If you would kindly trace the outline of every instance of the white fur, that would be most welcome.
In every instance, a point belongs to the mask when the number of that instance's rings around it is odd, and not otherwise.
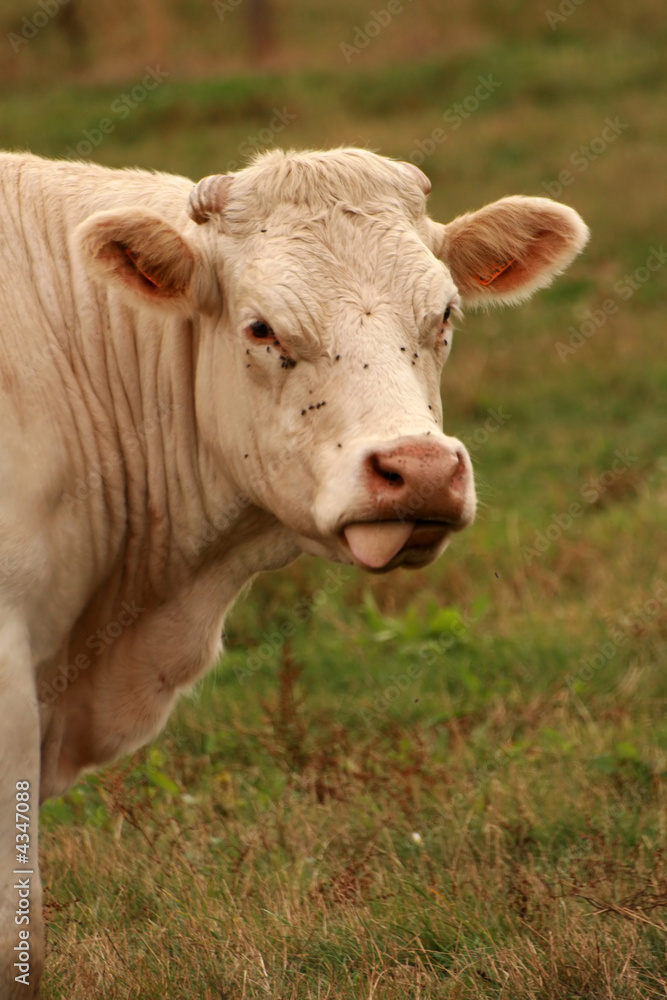
[[[223,614],[257,571],[283,566],[305,549],[339,561],[353,561],[341,528],[374,516],[361,474],[364,456],[400,441],[433,448],[460,471],[459,528],[471,521],[475,504],[470,463],[462,445],[442,433],[439,377],[452,338],[442,314],[460,299],[515,301],[549,281],[584,243],[585,229],[575,212],[542,199],[508,200],[442,227],[427,219],[424,176],[364,150],[265,154],[223,184],[208,181],[189,203],[193,183],[185,178],[7,154],[0,157],[0,381],[0,553],[0,705],[0,860],[6,872],[13,825],[9,803],[16,780],[31,779],[36,810],[41,741],[41,796],[61,793],[83,768],[103,763],[151,738],[163,723],[176,696],[206,670],[219,654]],[[474,270],[509,252],[520,258],[524,283],[475,289]],[[31,991],[13,989],[4,951],[0,964],[0,996],[29,998]],[[251,333],[258,320],[270,325],[275,335],[264,343]],[[13,934],[7,905],[0,920],[0,944]],[[39,929],[35,915],[33,980],[39,976]]]

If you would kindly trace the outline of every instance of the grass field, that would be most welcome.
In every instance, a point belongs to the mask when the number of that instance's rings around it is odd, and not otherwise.
[[[642,1000],[667,996],[667,653],[667,361],[665,348],[667,87],[663,36],[652,4],[633,3],[625,34],[596,20],[586,2],[553,31],[533,14],[527,30],[502,30],[490,12],[471,43],[446,54],[403,52],[389,28],[358,58],[216,78],[185,79],[174,71],[122,118],[113,105],[141,79],[0,92],[2,145],[57,156],[87,141],[91,157],[112,165],[141,165],[199,176],[240,163],[249,148],[355,143],[418,162],[433,180],[432,214],[442,221],[508,193],[552,194],[578,208],[594,233],[587,252],[554,286],[520,309],[466,317],[444,376],[445,429],[470,445],[483,503],[477,521],[430,570],[376,578],[304,558],[287,571],[260,579],[227,622],[227,654],[206,681],[181,703],[163,736],[145,751],[79,783],[65,798],[43,806],[41,847],[48,923],[47,1000],[175,1000],[421,998],[529,1000]],[[470,110],[480,76],[495,81],[492,92],[454,126],[457,103]],[[357,7],[339,36],[345,42],[366,14]],[[105,117],[115,126],[97,145],[89,139]],[[288,123],[267,137],[276,108]],[[295,627],[288,643],[279,634],[285,622]]]

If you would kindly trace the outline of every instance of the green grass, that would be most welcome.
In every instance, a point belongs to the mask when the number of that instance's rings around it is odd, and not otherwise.
[[[285,146],[357,143],[405,158],[443,122],[444,111],[474,92],[478,76],[492,74],[502,85],[421,164],[433,180],[432,215],[443,220],[509,192],[544,194],[576,149],[600,135],[608,116],[629,125],[562,193],[593,228],[591,247],[564,277],[521,309],[467,317],[442,382],[446,429],[471,445],[483,504],[476,524],[429,570],[371,579],[346,568],[333,595],[321,598],[330,567],[306,557],[282,574],[262,577],[228,619],[228,654],[192,696],[183,699],[158,743],[88,779],[42,810],[42,852],[48,920],[47,1000],[190,998],[502,998],[508,1000],[641,999],[666,996],[667,871],[665,864],[667,557],[667,378],[663,307],[667,266],[623,301],[613,285],[643,265],[666,231],[664,44],[652,4],[627,5],[625,38],[612,27],[594,36],[595,12],[588,2],[553,34],[535,12],[524,25],[511,4],[479,7],[475,45],[383,66],[397,38],[387,36],[346,72],[330,64],[213,79],[170,78],[134,110],[94,152],[110,165],[141,165],[201,176],[241,159],[238,145],[259,132],[282,105],[297,116],[275,140]],[[2,143],[60,156],[106,115],[111,104],[137,77],[85,87],[6,91],[0,102]],[[563,363],[556,350],[609,297],[619,309]],[[589,493],[619,452],[628,455],[627,467]],[[297,626],[288,646],[271,639],[288,620]],[[491,409],[508,415],[490,432],[484,428]],[[346,7],[348,35],[363,15]],[[516,31],[501,26],[501,7]]]

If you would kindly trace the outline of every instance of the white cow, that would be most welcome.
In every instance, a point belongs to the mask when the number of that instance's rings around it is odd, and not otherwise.
[[[356,149],[321,152],[269,152],[235,175],[208,177],[195,186],[182,177],[6,154],[0,160],[0,999],[36,997],[43,956],[37,845],[37,802],[67,789],[82,769],[102,764],[144,744],[160,730],[179,691],[197,679],[220,656],[222,619],[241,589],[258,571],[283,567],[304,551],[374,571],[429,564],[474,516],[475,499],[470,459],[462,443],[441,432],[440,374],[452,343],[452,322],[462,306],[520,302],[566,267],[587,240],[587,229],[575,211],[543,198],[509,197],[441,226],[425,214],[429,181],[417,168]]]

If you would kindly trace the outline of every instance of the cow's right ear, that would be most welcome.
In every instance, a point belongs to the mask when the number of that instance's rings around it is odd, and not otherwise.
[[[76,229],[75,243],[84,265],[97,278],[112,284],[128,299],[189,315],[196,311],[211,312],[219,299],[219,290],[214,274],[199,250],[169,223],[152,212],[134,209],[98,212],[91,216]]]

